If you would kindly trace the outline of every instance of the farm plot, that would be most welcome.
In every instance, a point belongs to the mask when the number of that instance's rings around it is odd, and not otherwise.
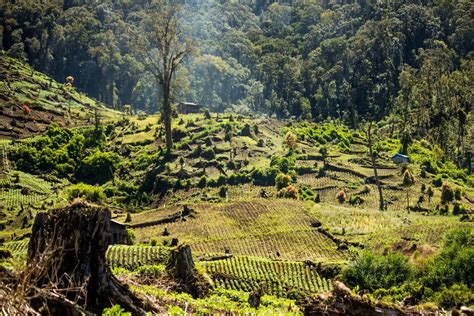
[[[257,199],[250,202],[239,202],[224,204],[201,204],[194,207],[196,212],[195,217],[187,220],[141,228],[135,230],[138,241],[143,242],[148,241],[152,236],[162,240],[177,238],[182,242],[189,243],[195,254],[221,253],[230,252],[236,255],[247,255],[294,260],[310,259],[320,261],[343,261],[346,257],[345,253],[337,250],[335,243],[315,229],[310,226],[316,218],[308,215],[307,209],[309,205],[298,201],[288,200]]]
[[[44,195],[36,194],[30,194],[26,195],[22,194],[21,189],[13,189],[9,190],[0,192],[0,203],[6,208],[10,209],[18,206],[22,206],[33,205],[40,201],[46,197]]]
[[[474,227],[474,223],[460,223],[458,217],[452,216],[426,216],[419,213],[410,212],[412,213],[393,211],[389,211],[381,212],[376,209],[368,208],[353,208],[340,206],[322,205],[316,205],[312,210],[321,220],[333,233],[344,234],[349,240],[359,242],[372,247],[379,248],[392,245],[402,239],[416,241],[419,245],[423,244],[438,245],[447,231],[453,228],[460,227]]]
[[[108,247],[106,254],[107,263],[112,268],[122,267],[132,271],[142,265],[154,265],[166,262],[169,255],[169,248],[157,246],[138,246],[116,245]]]
[[[246,257],[234,257],[230,259],[200,263],[206,270],[217,286],[226,289],[250,292],[262,288],[265,294],[273,295],[283,297],[290,295],[294,291],[302,291],[314,293],[331,291],[331,282],[319,276],[314,267],[311,267],[301,262],[279,261],[273,261],[264,259],[244,256]]]

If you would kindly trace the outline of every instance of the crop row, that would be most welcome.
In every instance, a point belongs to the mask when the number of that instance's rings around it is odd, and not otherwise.
[[[114,245],[109,247],[106,253],[107,262],[111,268],[121,267],[126,269],[133,270],[142,265],[153,265],[166,262],[169,255],[169,251],[168,248],[156,246],[136,246]]]
[[[250,257],[232,257],[234,258],[224,260],[208,262],[203,263],[208,273],[217,285],[226,289],[252,291],[261,287],[264,292],[271,295],[284,296],[293,290],[315,293],[330,291],[331,287],[330,281],[319,276],[314,267],[311,267],[301,262],[277,261],[273,261]]]
[[[30,194],[26,195],[22,194],[20,189],[11,189],[13,190],[8,190],[0,192],[0,203],[2,203],[3,207],[7,208],[11,208],[19,206],[24,206],[33,205],[42,200],[45,199],[45,195],[34,194]]]

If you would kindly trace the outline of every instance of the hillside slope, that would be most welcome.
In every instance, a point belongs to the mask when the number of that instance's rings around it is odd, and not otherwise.
[[[72,89],[68,90],[65,85],[55,81],[46,75],[35,70],[25,63],[1,53],[0,58],[0,138],[14,139],[27,137],[44,131],[48,125],[54,122],[60,126],[73,127],[93,124],[96,108],[101,118],[110,118],[116,116],[120,113],[110,109],[83,94]]]

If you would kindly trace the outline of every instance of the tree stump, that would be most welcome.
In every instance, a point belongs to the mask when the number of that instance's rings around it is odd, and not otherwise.
[[[167,266],[167,268],[179,284],[182,290],[194,296],[192,297],[203,297],[207,292],[210,285],[208,281],[204,279],[204,277],[197,272],[192,256],[190,245],[180,245],[171,251],[170,257]]]
[[[32,279],[33,285],[39,288],[55,288],[57,292],[64,293],[65,298],[88,311],[100,315],[103,309],[118,304],[135,315],[145,315],[144,304],[125,286],[116,279],[107,266],[105,254],[111,240],[111,214],[108,209],[90,205],[84,202],[77,202],[63,209],[54,210],[48,213],[39,213],[36,217],[32,230],[32,234],[28,248],[28,269],[35,269],[40,268],[36,276]],[[70,307],[62,305],[56,300],[44,299],[32,302],[32,305],[47,309],[54,314],[68,315],[76,313]]]

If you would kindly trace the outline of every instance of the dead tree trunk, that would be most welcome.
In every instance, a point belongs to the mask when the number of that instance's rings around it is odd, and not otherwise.
[[[145,315],[144,304],[125,286],[120,283],[113,275],[107,265],[105,254],[111,238],[110,227],[111,214],[108,209],[90,205],[82,201],[71,205],[66,208],[38,214],[33,225],[32,234],[28,248],[28,268],[32,269],[45,262],[44,257],[51,256],[51,260],[41,266],[41,272],[32,278],[34,285],[39,288],[53,288],[55,293],[63,293],[66,299],[82,307],[87,311],[98,314],[105,308],[117,304],[136,315]],[[57,301],[44,299],[32,303],[34,305],[46,308],[56,314],[66,315],[72,313],[65,305],[60,305]]]
[[[378,172],[376,162],[376,154],[373,149],[372,135],[371,133],[372,123],[370,123],[367,132],[368,145],[369,149],[369,153],[374,173],[375,180],[379,195],[379,207],[380,211],[384,211],[385,207],[382,189],[378,174]]]

